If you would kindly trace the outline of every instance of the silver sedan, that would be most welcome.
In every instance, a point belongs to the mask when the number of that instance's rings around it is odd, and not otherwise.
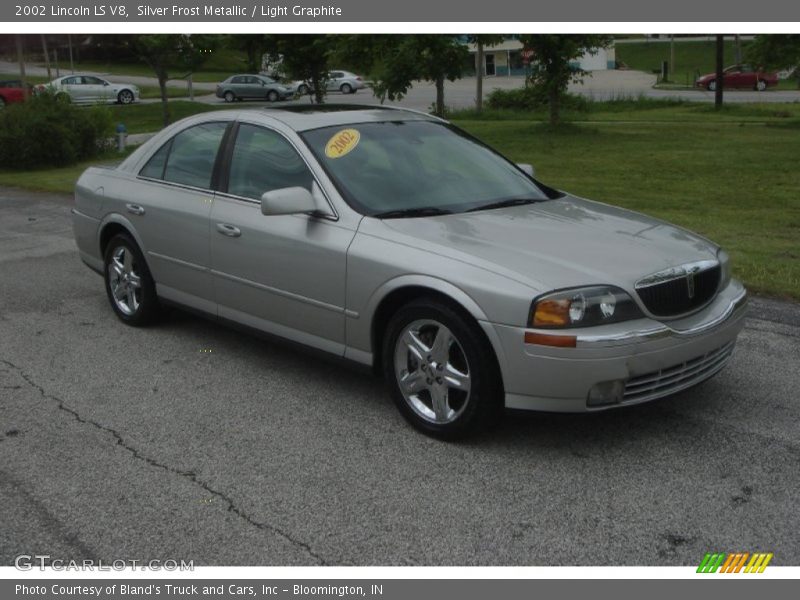
[[[77,182],[74,230],[82,261],[102,275],[112,309],[126,325],[144,325],[156,319],[163,303],[175,304],[264,333],[275,335],[373,368],[385,377],[400,412],[421,431],[444,438],[462,436],[491,421],[501,408],[570,412],[596,411],[653,400],[696,385],[720,371],[729,360],[744,317],[747,292],[731,275],[728,254],[710,240],[653,218],[558,191],[534,179],[532,167],[515,164],[448,122],[416,112],[378,107],[301,106],[290,109],[233,110],[192,116],[163,130],[115,168],[89,168]]]

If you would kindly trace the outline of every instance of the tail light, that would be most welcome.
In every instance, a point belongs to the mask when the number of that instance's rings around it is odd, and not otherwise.
[[[361,76],[357,76],[356,79],[358,81],[362,81],[362,77]]]

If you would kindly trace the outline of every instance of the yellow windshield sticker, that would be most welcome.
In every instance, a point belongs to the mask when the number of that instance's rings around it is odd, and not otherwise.
[[[326,145],[325,150],[326,156],[333,159],[339,158],[351,152],[358,144],[360,140],[360,134],[357,129],[343,129],[332,136]]]

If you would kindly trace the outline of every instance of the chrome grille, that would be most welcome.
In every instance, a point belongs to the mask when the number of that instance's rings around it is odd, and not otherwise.
[[[661,282],[645,285],[637,286],[637,292],[648,311],[655,316],[666,317],[684,314],[703,306],[715,296],[720,283],[721,269],[719,263],[709,268],[693,272],[685,271],[673,278]]]
[[[712,376],[726,365],[732,354],[735,342],[731,341],[723,346],[709,352],[704,355],[665,369],[632,378],[627,381],[622,402],[645,400],[672,394],[692,386]]]

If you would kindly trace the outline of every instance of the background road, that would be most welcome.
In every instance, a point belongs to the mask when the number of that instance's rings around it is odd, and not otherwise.
[[[148,559],[193,559],[198,564],[697,564],[706,551],[774,551],[774,564],[800,564],[800,404],[800,308],[794,304],[757,300],[732,362],[716,379],[674,398],[626,410],[586,416],[509,416],[495,429],[468,443],[446,444],[423,437],[405,425],[378,380],[274,342],[265,342],[176,311],[152,329],[133,329],[120,324],[108,306],[100,278],[80,263],[72,239],[68,197],[0,190],[0,524],[0,564],[10,564],[18,553],[45,553],[57,558]]]

